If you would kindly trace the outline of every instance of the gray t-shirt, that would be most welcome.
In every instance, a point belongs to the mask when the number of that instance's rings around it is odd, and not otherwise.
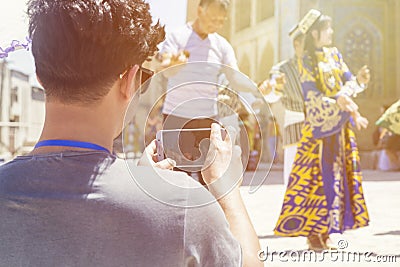
[[[161,196],[162,202],[155,199],[142,190],[131,174],[149,181],[153,180],[151,167],[127,166],[124,160],[118,159],[104,152],[87,152],[66,151],[62,152],[20,157],[0,167],[0,266],[241,266],[241,252],[239,244],[232,235],[222,210],[216,202],[196,208],[175,207],[190,202],[190,195],[184,190],[167,191]],[[183,173],[168,171],[160,171],[175,183],[197,184],[190,177]],[[205,196],[211,197],[207,190],[201,189]],[[173,203],[175,206],[165,204],[161,202]]]

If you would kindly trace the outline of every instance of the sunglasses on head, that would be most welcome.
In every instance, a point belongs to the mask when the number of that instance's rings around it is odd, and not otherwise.
[[[136,78],[140,84],[140,93],[143,94],[146,92],[149,86],[149,83],[145,83],[154,75],[154,71],[151,70],[143,67],[141,66],[140,65],[138,71],[136,74]],[[122,79],[125,75],[131,68],[130,66],[129,68],[119,75],[119,78]]]

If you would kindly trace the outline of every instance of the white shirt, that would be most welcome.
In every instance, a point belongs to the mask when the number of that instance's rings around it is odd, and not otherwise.
[[[235,69],[238,69],[235,54],[233,49],[226,39],[216,33],[209,34],[207,38],[201,39],[189,23],[185,26],[167,36],[166,40],[162,44],[160,51],[162,53],[169,52],[175,54],[183,50],[187,50],[190,54],[188,62],[176,75],[172,76],[168,79],[167,89],[167,93],[163,108],[163,113],[177,116],[185,118],[208,117],[215,117],[217,114],[217,109],[216,100],[218,91],[216,86],[219,72],[220,74],[221,64],[228,65]]]

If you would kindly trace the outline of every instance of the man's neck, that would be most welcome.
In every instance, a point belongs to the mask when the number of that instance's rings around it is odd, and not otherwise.
[[[103,111],[105,109],[94,107],[88,107],[65,105],[58,103],[51,103],[46,103],[46,117],[43,131],[41,135],[40,140],[60,139],[90,142],[104,147],[110,151],[112,151],[112,146],[115,130],[115,129],[109,126],[116,123],[111,121],[112,116]]]
[[[199,20],[197,19],[193,22],[192,27],[193,29],[199,37],[203,40],[207,38],[209,34],[202,32]]]

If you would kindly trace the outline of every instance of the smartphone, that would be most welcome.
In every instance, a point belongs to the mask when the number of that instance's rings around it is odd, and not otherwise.
[[[168,158],[172,159],[176,161],[176,167],[180,169],[196,171],[201,169],[204,164],[208,151],[210,143],[210,138],[211,128],[199,128],[195,129],[183,129],[161,130],[156,133],[157,155],[158,161]],[[225,129],[221,129],[222,138],[224,139],[226,134]]]

